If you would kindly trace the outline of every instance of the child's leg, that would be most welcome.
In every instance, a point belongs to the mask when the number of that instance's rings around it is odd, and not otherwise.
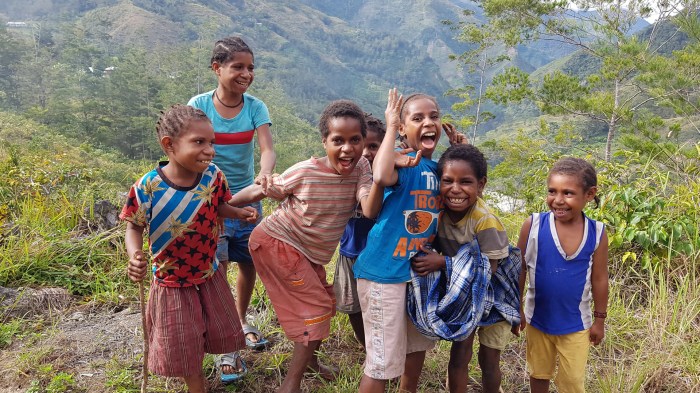
[[[421,334],[410,320],[407,314],[405,304],[402,308],[406,322],[406,338],[407,342],[406,347],[406,358],[405,369],[401,378],[400,391],[416,392],[420,375],[423,367],[426,351],[433,348],[437,342]]]
[[[530,385],[531,393],[548,393],[549,389],[549,381],[554,375],[556,364],[556,348],[552,340],[554,336],[548,335],[528,324],[526,328],[526,359],[528,372],[530,375]]]
[[[473,343],[475,332],[473,332],[468,338],[462,341],[453,342],[451,346],[450,355],[448,366],[448,387],[450,393],[466,393],[468,388],[468,371],[469,363],[472,357],[473,347]]]
[[[590,347],[589,331],[585,330],[579,332],[557,336],[556,346],[559,357],[559,365],[557,375],[554,382],[559,392],[566,393],[585,393],[585,370]]]
[[[482,372],[482,387],[483,393],[499,393],[502,376],[500,369],[500,357],[501,351],[497,349],[487,347],[481,344],[479,350],[478,359],[479,357],[479,362]]]
[[[415,393],[417,391],[419,379],[425,359],[426,351],[419,351],[406,354],[405,369],[400,382],[399,391]]]
[[[329,365],[325,365],[319,362],[318,355],[321,342],[317,341],[316,347],[308,364],[307,369],[308,369],[316,373],[322,378],[328,381],[333,381],[337,378],[339,370],[336,368]]]
[[[500,357],[501,353],[509,342],[512,335],[511,331],[511,325],[505,321],[501,321],[489,326],[479,328],[478,331],[480,346],[478,358],[482,374],[482,387],[484,393],[499,393],[502,375],[500,369]]]
[[[280,388],[276,393],[295,393],[300,391],[300,385],[304,374],[320,342],[321,341],[311,341],[306,345],[300,342],[294,342],[294,348],[288,371]]]
[[[365,337],[363,324],[362,313],[358,312],[359,313],[348,314],[348,318],[356,338],[361,345],[365,348]]]
[[[203,373],[199,373],[201,374],[183,377],[183,379],[187,386],[189,393],[206,393],[206,384],[205,379]]]

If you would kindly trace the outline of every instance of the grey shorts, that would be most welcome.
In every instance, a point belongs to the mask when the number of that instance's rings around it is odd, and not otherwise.
[[[357,282],[354,276],[353,268],[356,258],[350,258],[339,254],[336,264],[333,286],[336,299],[336,310],[342,313],[349,314],[360,313],[361,310],[357,287]]]

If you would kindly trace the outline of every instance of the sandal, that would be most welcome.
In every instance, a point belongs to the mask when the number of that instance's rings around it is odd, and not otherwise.
[[[216,365],[220,372],[221,376],[221,381],[226,384],[227,383],[232,383],[240,381],[248,372],[247,365],[238,352],[232,352],[234,353],[224,354],[219,356],[216,361]],[[239,369],[239,372],[229,373],[224,373],[222,369],[223,366],[230,366],[235,370]],[[238,365],[240,364],[240,370]]]
[[[255,327],[251,325],[247,324],[243,324],[242,326],[245,338],[246,346],[249,348],[261,351],[265,349],[269,345],[269,341],[263,337],[261,332]],[[258,341],[254,341],[248,338],[248,334],[254,334]]]

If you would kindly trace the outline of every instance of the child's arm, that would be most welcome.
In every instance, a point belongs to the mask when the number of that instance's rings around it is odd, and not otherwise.
[[[392,186],[398,181],[398,173],[395,167],[395,161],[394,142],[396,138],[400,124],[400,111],[403,101],[403,97],[398,95],[396,88],[389,90],[387,107],[385,113],[387,125],[387,131],[375,157],[373,164],[373,176],[374,182],[383,187]],[[419,151],[416,155],[415,160],[420,160],[421,152]]]
[[[269,124],[264,124],[256,129],[258,144],[260,151],[260,171],[257,177],[255,178],[254,183],[262,186],[264,191],[271,180],[276,161],[276,154],[273,147],[273,139]]]
[[[370,191],[367,197],[362,198],[360,202],[362,210],[362,214],[366,217],[372,219],[376,218],[380,211],[382,206],[383,198],[384,187],[377,184],[373,183],[370,189]]]
[[[604,337],[605,333],[605,318],[607,315],[607,308],[609,287],[608,278],[608,238],[606,232],[603,232],[599,245],[594,254],[591,275],[592,292],[594,309],[594,320],[589,332],[590,336],[590,340],[594,345],[598,345]]]
[[[220,204],[218,208],[218,213],[219,217],[234,219],[238,219],[243,220],[249,223],[255,223],[258,218],[258,210],[251,206],[246,206],[239,208],[226,203],[227,204]]]
[[[148,263],[145,258],[142,248],[143,248],[143,235],[144,227],[136,225],[128,221],[125,236],[125,242],[127,254],[129,255],[129,263],[127,269],[127,274],[130,279],[135,282],[141,281],[146,277]]]
[[[240,206],[256,202],[261,200],[266,197],[266,190],[262,184],[255,184],[255,183],[246,187],[233,195],[231,199],[227,203],[232,206]],[[265,182],[267,187],[270,183]]]
[[[527,324],[524,313],[525,286],[527,271],[527,263],[525,259],[527,244],[532,222],[532,215],[526,219],[521,228],[518,241],[517,246],[521,251],[521,269],[519,279],[520,303],[520,317],[521,321],[520,326],[520,331],[524,330]]]

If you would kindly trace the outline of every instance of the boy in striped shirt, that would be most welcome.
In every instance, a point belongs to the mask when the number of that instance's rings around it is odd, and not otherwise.
[[[303,375],[307,368],[330,380],[335,379],[335,371],[319,363],[316,354],[321,341],[329,336],[330,320],[335,313],[335,298],[332,284],[327,283],[324,266],[330,262],[345,227],[359,203],[365,217],[375,217],[381,206],[382,190],[372,186],[372,176],[369,162],[362,156],[366,134],[366,124],[363,111],[350,100],[333,101],[323,111],[319,124],[323,145],[327,155],[321,158],[312,158],[295,164],[280,175],[275,175],[266,187],[254,184],[235,194],[229,203],[237,207],[269,196],[281,203],[251,234],[249,242],[250,253],[285,334],[295,345],[288,372],[278,392],[295,392],[299,390]]]

